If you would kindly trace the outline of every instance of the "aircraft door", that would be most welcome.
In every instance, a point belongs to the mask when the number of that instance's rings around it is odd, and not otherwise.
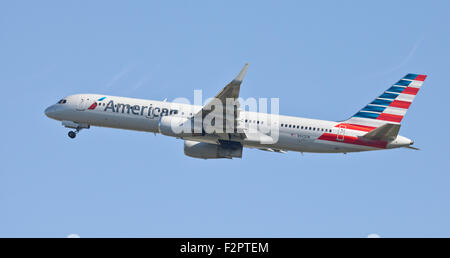
[[[84,111],[87,107],[89,103],[89,99],[85,98],[81,98],[79,103],[77,107],[77,110],[80,111]]]
[[[340,125],[338,129],[337,138],[338,141],[344,141],[345,133],[346,126],[344,125]]]

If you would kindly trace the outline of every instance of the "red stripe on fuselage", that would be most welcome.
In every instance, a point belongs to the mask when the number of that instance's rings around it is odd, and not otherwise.
[[[395,122],[401,122],[401,121],[403,117],[403,116],[396,115],[385,113],[381,113],[377,118],[377,120],[381,120]]]
[[[411,102],[402,101],[398,100],[395,100],[388,106],[393,107],[408,109],[410,107],[411,103]]]
[[[407,87],[400,93],[405,94],[416,95],[419,90],[419,88],[409,87]]]
[[[336,142],[340,142],[342,143],[359,145],[372,147],[381,148],[386,148],[387,144],[387,142],[386,141],[374,140],[368,140],[361,137],[343,135],[344,139],[342,140],[338,140],[337,138],[337,134],[325,133],[318,138],[320,140]]]
[[[342,123],[335,126],[336,127],[345,127],[347,129],[362,131],[368,132],[376,128],[376,127],[362,125],[352,124]]]

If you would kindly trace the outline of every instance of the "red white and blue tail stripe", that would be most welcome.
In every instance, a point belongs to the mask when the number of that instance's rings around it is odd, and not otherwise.
[[[407,111],[419,90],[427,76],[426,75],[408,74],[393,85],[377,98],[362,109],[348,120],[343,122],[349,130],[352,127],[357,130],[368,131],[387,123],[399,124],[402,120]]]

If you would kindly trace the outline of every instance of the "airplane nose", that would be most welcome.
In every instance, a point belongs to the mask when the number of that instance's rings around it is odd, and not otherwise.
[[[53,104],[52,106],[47,107],[44,112],[47,117],[52,118],[52,114],[53,116],[55,112],[55,108]]]

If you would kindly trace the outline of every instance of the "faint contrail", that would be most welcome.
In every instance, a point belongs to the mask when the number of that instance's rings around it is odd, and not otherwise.
[[[113,85],[127,74],[129,73],[130,69],[130,67],[126,66],[128,67],[124,67],[120,72],[113,76],[113,78],[106,84],[105,89],[110,89]]]
[[[131,92],[132,92],[138,89],[150,80],[151,76],[152,75],[147,75],[143,77],[131,88]]]
[[[158,72],[161,66],[160,64],[157,64],[152,70],[151,72],[146,74],[139,80],[138,81],[134,86],[132,86],[130,91],[132,92],[137,90],[144,85],[149,82],[152,78],[155,73]]]
[[[388,74],[395,71],[399,69],[408,63],[412,58],[416,52],[416,51],[423,41],[424,39],[424,35],[422,34],[418,40],[415,43],[411,49],[408,54],[400,63],[382,74],[383,75]]]

